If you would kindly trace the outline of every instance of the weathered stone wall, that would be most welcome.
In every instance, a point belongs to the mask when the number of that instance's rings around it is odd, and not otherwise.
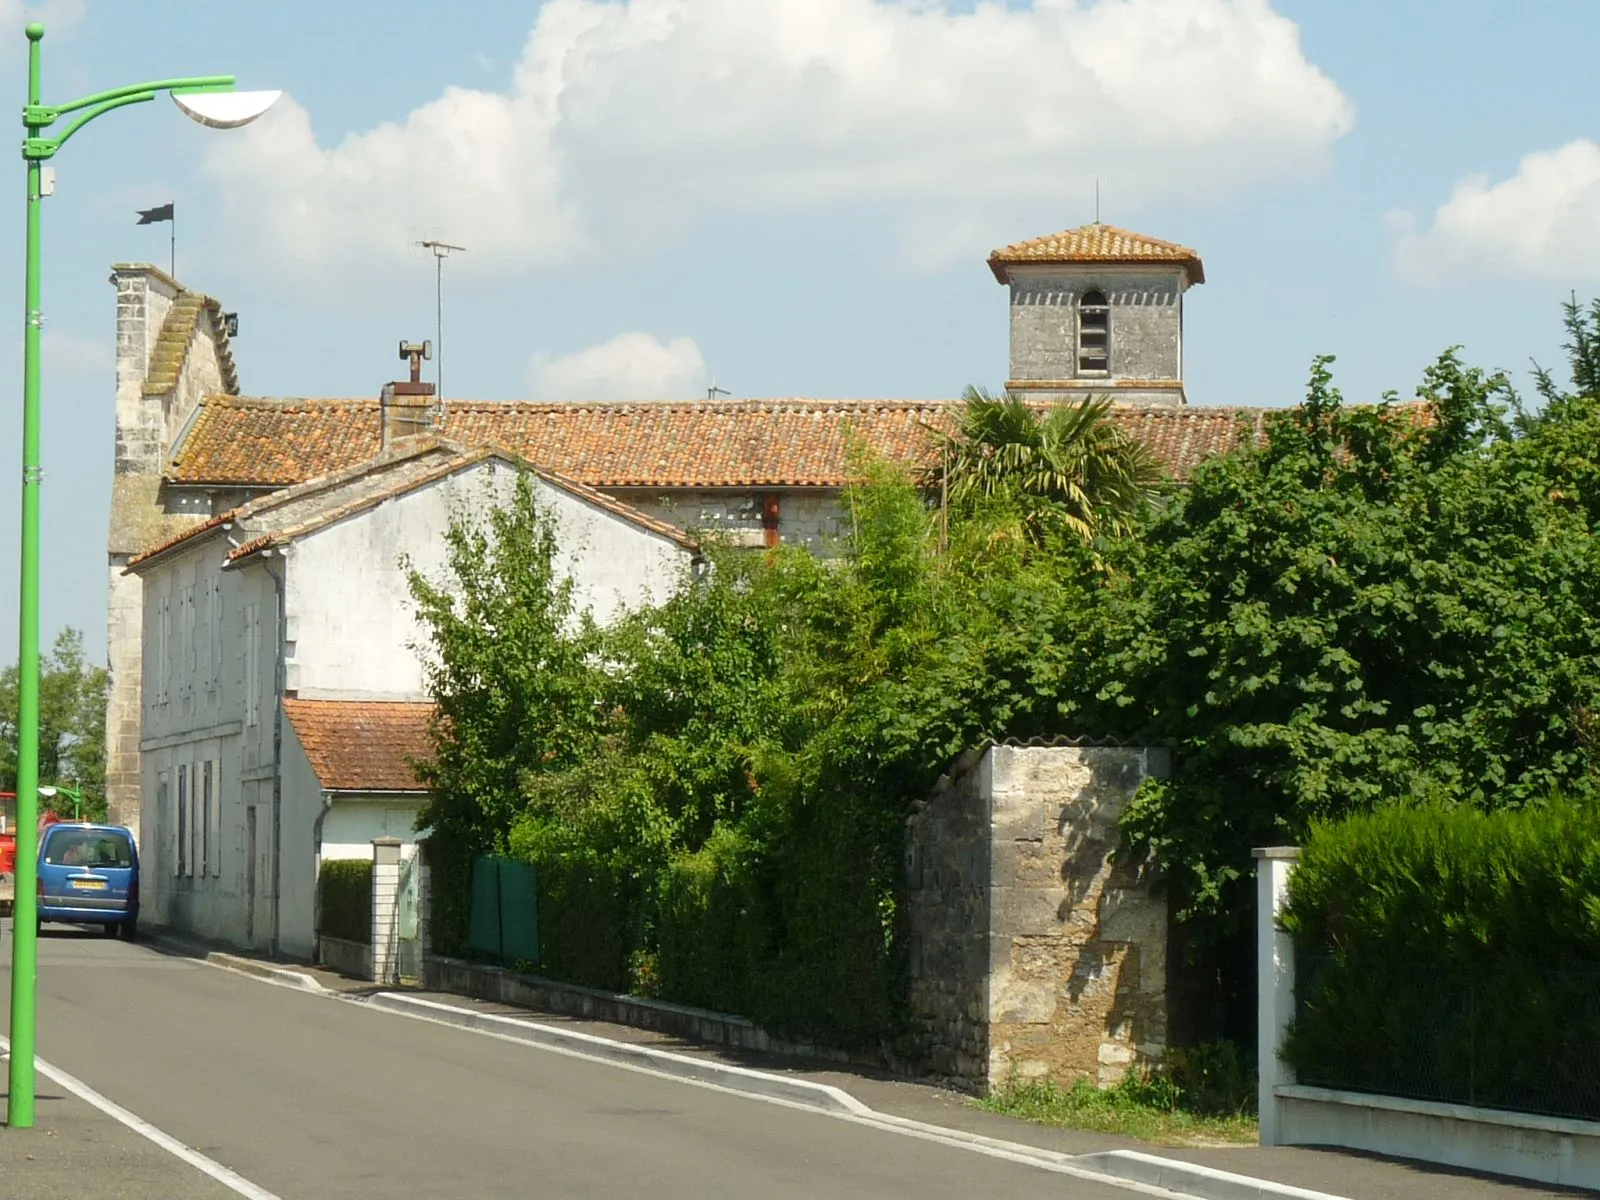
[[[1182,313],[1184,278],[1180,268],[1113,264],[1039,266],[1014,270],[1010,288],[1010,368],[1007,387],[1033,399],[1103,393],[1121,402],[1183,404]],[[1078,367],[1078,307],[1082,296],[1091,289],[1105,293],[1110,307],[1109,372],[1083,376]]]
[[[961,759],[910,821],[907,858],[912,1009],[930,1071],[981,1090],[1016,1080],[1048,1079],[1067,1086],[1080,1077],[1109,1086],[1136,1065],[1160,1061],[1166,1047],[1166,905],[1147,869],[1108,861],[1117,844],[1117,820],[1145,777],[1166,773],[1166,751],[1145,748],[996,746]]]

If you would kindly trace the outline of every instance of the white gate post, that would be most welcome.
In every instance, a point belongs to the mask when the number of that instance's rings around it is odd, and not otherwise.
[[[376,982],[390,984],[398,982],[398,902],[401,842],[397,837],[381,837],[373,840],[372,918],[371,925],[373,978]]]
[[[1279,926],[1279,917],[1286,901],[1287,884],[1300,853],[1297,847],[1257,848],[1252,852],[1257,861],[1258,932],[1258,1100],[1259,1141],[1262,1146],[1279,1145],[1277,1086],[1294,1082],[1292,1071],[1280,1060],[1279,1052],[1294,1010],[1294,953],[1292,939]]]

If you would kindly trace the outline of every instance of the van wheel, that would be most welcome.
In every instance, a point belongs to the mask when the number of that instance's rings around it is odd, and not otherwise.
[[[102,926],[102,935],[108,937],[116,936],[117,932],[117,927],[115,923],[107,922]]]
[[[118,927],[121,939],[127,942],[133,943],[138,940],[137,924],[133,921],[129,921],[123,923]]]

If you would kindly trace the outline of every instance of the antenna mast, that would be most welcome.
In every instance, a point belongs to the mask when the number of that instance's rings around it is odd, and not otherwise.
[[[435,240],[423,240],[417,244],[432,252],[436,260],[436,324],[435,353],[436,376],[435,403],[441,416],[443,415],[444,395],[442,380],[443,350],[442,329],[442,262],[453,252],[465,252],[464,247]]]

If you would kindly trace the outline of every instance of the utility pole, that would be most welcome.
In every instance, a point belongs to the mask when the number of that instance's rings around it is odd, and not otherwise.
[[[418,244],[432,252],[436,260],[436,330],[435,347],[436,383],[435,404],[442,418],[444,395],[442,380],[443,352],[442,325],[442,262],[453,252],[466,252],[464,247],[426,238]]]

